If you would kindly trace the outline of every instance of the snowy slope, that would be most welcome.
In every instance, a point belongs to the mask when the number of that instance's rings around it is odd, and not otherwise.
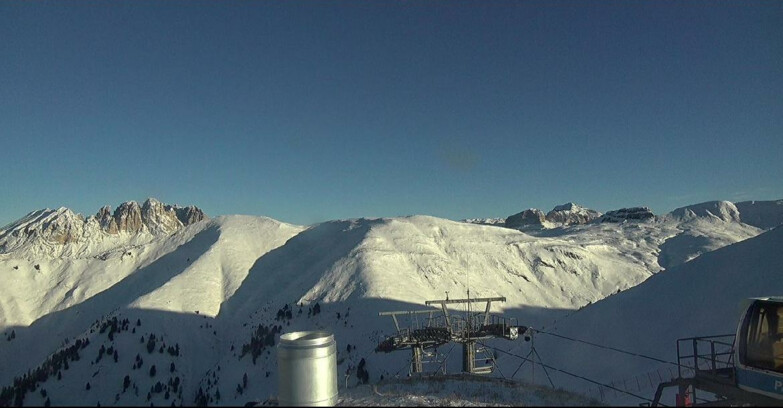
[[[345,319],[335,329],[340,344],[352,343],[369,361],[405,362],[405,355],[372,356],[381,331],[390,329],[390,323],[377,318],[378,310],[421,308],[424,300],[465,293],[469,278],[472,296],[505,295],[509,300],[504,307],[530,306],[531,317],[546,321],[566,309],[572,309],[638,283],[653,273],[641,263],[604,244],[577,246],[556,238],[534,238],[519,231],[460,223],[431,217],[335,221],[305,229],[285,225],[263,218],[230,216],[195,224],[167,239],[137,250],[146,262],[102,291],[83,289],[111,271],[83,273],[87,279],[77,282],[84,292],[81,303],[62,306],[25,328],[26,322],[4,322],[4,333],[15,330],[17,338],[0,347],[0,357],[16,370],[2,370],[3,384],[30,368],[29,361],[40,362],[67,337],[85,336],[109,341],[88,331],[93,321],[109,315],[132,321],[143,320],[143,331],[181,345],[183,354],[203,356],[176,364],[191,374],[183,391],[192,399],[200,383],[221,365],[226,376],[237,378],[257,367],[246,357],[240,361],[235,355],[257,324],[271,325],[276,311],[284,305],[323,303],[323,313],[311,320],[297,313],[290,329],[309,329],[337,324],[336,313],[351,313],[352,328]],[[26,315],[31,321],[45,312],[17,295],[31,289],[27,287],[2,293],[4,316]],[[45,273],[50,270],[64,270],[57,262],[74,262],[54,259],[40,271],[23,271],[57,289],[58,275]],[[111,343],[124,356],[144,351],[143,345],[126,340],[127,331]],[[109,365],[91,385],[121,382],[124,372]],[[277,389],[273,374],[253,397],[266,398]],[[227,393],[234,385],[223,385],[224,399],[231,404],[244,396]],[[114,394],[101,395],[95,388],[90,394],[105,404]],[[12,273],[11,260],[4,260],[4,276]],[[375,379],[384,365],[370,363]],[[28,280],[17,277],[6,284],[19,286]],[[85,349],[97,356],[97,339]],[[78,394],[65,402],[78,403],[84,395]],[[81,375],[73,377],[61,381],[80,381]]]
[[[783,200],[774,200],[770,201],[748,201],[736,203],[742,222],[764,229],[768,229],[783,224]]]
[[[421,309],[425,300],[464,296],[469,285],[472,297],[504,295],[509,300],[492,308],[520,318],[522,324],[543,327],[591,303],[633,287],[660,271],[663,258],[669,268],[709,249],[753,237],[762,230],[731,220],[704,218],[597,223],[523,232],[501,227],[470,224],[423,216],[330,221],[307,228],[285,224],[264,217],[226,216],[194,223],[168,235],[149,234],[141,242],[120,234],[95,241],[78,251],[38,250],[51,244],[30,245],[0,255],[0,285],[11,290],[0,291],[0,334],[16,333],[12,341],[0,341],[0,387],[42,363],[62,346],[73,345],[76,338],[90,340],[67,370],[60,366],[39,384],[55,404],[170,404],[173,399],[193,404],[200,388],[215,403],[234,404],[263,400],[277,394],[275,349],[263,346],[256,358],[242,352],[254,333],[283,332],[324,328],[334,331],[337,340],[341,374],[353,366],[350,386],[356,385],[355,366],[364,357],[372,380],[406,373],[408,353],[374,354],[374,347],[394,326],[376,315],[379,311]],[[100,345],[118,351],[118,361],[98,359]],[[25,404],[42,404],[46,398],[37,390],[26,392]],[[674,239],[686,235],[707,238],[693,247]],[[110,340],[105,322],[115,317],[122,323]],[[447,365],[451,372],[458,370],[459,360],[456,351]],[[145,349],[151,333],[157,338],[153,353]],[[274,320],[285,304],[292,317]],[[123,391],[123,377],[129,375],[131,388]],[[144,360],[141,372],[134,357],[138,354]],[[154,377],[148,371],[153,363],[159,371]],[[322,313],[313,316],[313,305],[318,304]],[[166,349],[177,344],[177,356]],[[168,381],[179,380],[176,392]],[[244,373],[250,378],[247,386],[242,385]],[[161,393],[153,387],[161,380]]]
[[[262,217],[230,216],[196,223],[172,235],[134,249],[131,255],[120,254],[105,259],[95,258],[81,259],[53,258],[40,260],[41,269],[37,270],[15,259],[1,260],[3,290],[0,294],[0,315],[4,334],[15,330],[17,337],[0,348],[2,384],[9,384],[12,377],[35,366],[60,346],[64,339],[81,335],[94,336],[89,330],[94,322],[110,314],[122,316],[121,310],[135,310],[134,321],[144,315],[160,330],[184,341],[193,334],[186,323],[202,319],[204,314],[216,315],[222,303],[236,291],[255,260],[263,254],[275,248],[303,229]],[[183,344],[183,352],[205,352],[203,342],[195,341],[188,347]],[[120,343],[115,344],[124,356],[130,351]],[[184,319],[182,323],[172,323],[173,317]],[[81,401],[75,396],[71,403]]]
[[[780,276],[783,265],[783,228],[777,228],[753,238],[710,252],[682,265],[659,273],[636,287],[598,302],[559,320],[555,327],[547,329],[557,334],[638,353],[669,361],[676,361],[676,338],[734,333],[744,298],[783,294],[783,281]],[[605,350],[539,333],[536,340],[536,347],[545,363],[604,383],[625,384],[626,389],[650,398],[654,395],[655,388],[647,385],[650,376],[656,380],[669,371],[670,365]],[[555,384],[577,390],[595,390],[590,384],[583,381],[552,373]],[[617,402],[628,404],[644,401],[617,395]],[[517,365],[512,357],[502,357],[508,367]],[[524,346],[519,344],[515,352],[525,352]]]

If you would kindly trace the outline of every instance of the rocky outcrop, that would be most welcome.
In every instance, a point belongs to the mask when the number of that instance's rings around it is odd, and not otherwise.
[[[154,199],[150,198],[143,203],[141,210],[142,221],[149,230],[154,233],[170,233],[180,228],[185,225],[177,216],[175,209],[171,206],[165,205]]]
[[[197,207],[193,206],[183,207],[179,207],[175,206],[174,208],[177,217],[181,223],[185,225],[189,225],[200,221],[208,218],[202,210]]]
[[[505,224],[506,218],[467,218],[462,220],[462,222],[481,225],[504,226]]]
[[[23,218],[5,227],[0,233],[0,254],[25,245],[40,242],[51,244],[65,244],[78,242],[88,235],[104,233],[110,235],[148,233],[154,235],[170,234],[188,225],[207,219],[203,211],[194,206],[184,207],[165,205],[150,197],[141,206],[134,201],[122,203],[112,214],[110,206],[103,206],[95,216],[91,216],[85,220],[83,216],[63,207],[56,210],[46,209],[32,212]]]
[[[96,215],[96,220],[99,224],[101,230],[105,231],[111,234],[116,234],[118,231],[117,223],[112,215],[110,206],[105,206],[100,209]]]
[[[46,209],[32,212],[18,221],[7,226],[4,230],[0,231],[0,253],[10,250],[30,242],[45,242],[49,244],[65,244],[78,241],[83,234],[85,221],[81,215],[73,213],[70,209],[62,207],[56,210]]]
[[[602,215],[600,212],[590,209],[582,207],[574,203],[568,203],[554,207],[551,211],[547,213],[545,219],[548,221],[564,225],[585,224],[590,222],[598,218]]]
[[[545,220],[545,214],[540,210],[532,208],[510,216],[506,218],[505,226],[509,228],[517,228],[531,226],[542,226]]]
[[[141,211],[141,207],[134,201],[130,201],[121,204],[114,213],[114,218],[119,232],[124,232],[135,233],[141,231],[144,225],[142,220]]]
[[[166,234],[171,233],[183,227],[208,218],[200,208],[193,206],[183,207],[166,205],[153,198],[149,198],[141,206],[134,201],[122,203],[112,214],[111,207],[107,206],[100,209],[95,217],[102,231],[110,234],[127,233],[137,233],[143,231],[147,231],[153,234]]]
[[[617,210],[609,211],[600,218],[600,222],[607,222],[620,223],[626,221],[640,221],[654,219],[655,217],[650,208],[646,207],[634,207],[630,208],[622,208]]]

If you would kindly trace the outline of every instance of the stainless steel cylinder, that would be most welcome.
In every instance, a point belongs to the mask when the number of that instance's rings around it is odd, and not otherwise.
[[[277,347],[278,357],[278,401],[281,406],[332,406],[336,404],[338,396],[337,367],[336,358],[336,344],[333,334],[325,331],[302,331],[283,334]]]

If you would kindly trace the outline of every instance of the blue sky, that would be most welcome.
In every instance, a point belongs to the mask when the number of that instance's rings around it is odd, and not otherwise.
[[[167,203],[196,204],[210,214],[255,214],[299,224],[342,218],[425,214],[454,219],[509,215],[530,207],[546,210],[570,200],[602,211],[645,204],[658,213],[705,200],[783,199],[783,2],[575,2],[409,1],[365,2],[0,2],[0,224],[6,224],[37,208],[66,206],[89,216],[101,206],[153,196]]]

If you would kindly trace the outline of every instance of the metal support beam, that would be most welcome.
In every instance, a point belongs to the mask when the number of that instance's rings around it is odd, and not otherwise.
[[[506,334],[506,319],[502,317],[502,324],[491,324],[490,311],[492,302],[506,302],[506,297],[478,298],[470,298],[468,293],[468,299],[426,300],[425,305],[433,307],[424,310],[379,312],[379,316],[391,316],[397,331],[396,335],[388,336],[376,347],[376,352],[388,352],[410,348],[412,355],[410,373],[423,373],[424,363],[431,362],[424,357],[433,355],[425,353],[425,349],[436,347],[451,342],[461,343],[463,350],[463,372],[474,374],[487,374],[492,372],[492,366],[483,366],[476,361],[477,352],[476,347],[477,340],[495,337],[500,337],[511,340],[517,337]],[[448,309],[449,304],[468,304],[467,313],[463,321],[462,312]],[[485,302],[484,315],[481,319],[481,306],[471,311],[470,304]],[[428,314],[426,325],[418,319],[418,314]],[[410,321],[407,323],[398,319],[402,315],[407,315]],[[437,361],[437,350],[435,356]]]
[[[400,330],[400,329],[397,318],[396,319],[396,314],[392,314],[391,316],[392,316],[394,323],[396,329],[399,334]]]
[[[423,368],[422,359],[423,349],[421,345],[414,345],[411,347],[412,351],[412,360],[411,373],[419,373],[423,372]]]
[[[479,298],[467,299],[437,300],[425,301],[425,305],[442,304],[442,305],[449,304],[474,303],[486,302],[497,301],[505,302],[507,298],[503,297],[493,297],[491,298]]]
[[[450,335],[452,334],[452,329],[448,312],[448,310],[445,306],[445,304],[442,304],[442,310],[444,314],[446,327]]]
[[[438,310],[436,309],[425,309],[427,310],[423,310],[401,311],[393,311],[379,312],[378,315],[381,316],[399,315],[412,314],[417,314],[432,313]]]
[[[471,341],[467,341],[462,343],[462,347],[463,351],[462,355],[463,361],[463,372],[468,373],[473,373],[475,370],[475,342]]]

